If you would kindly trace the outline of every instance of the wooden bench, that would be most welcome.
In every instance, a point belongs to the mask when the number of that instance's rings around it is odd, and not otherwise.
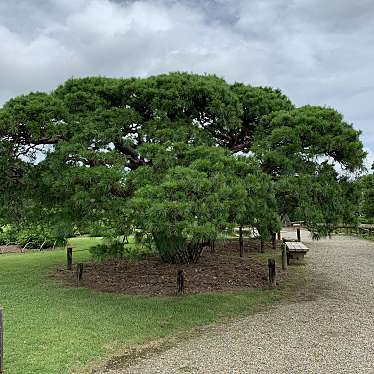
[[[309,248],[305,246],[302,242],[289,241],[285,241],[284,244],[286,248],[288,261],[289,260],[295,260],[298,262],[303,260],[305,255],[309,250]]]

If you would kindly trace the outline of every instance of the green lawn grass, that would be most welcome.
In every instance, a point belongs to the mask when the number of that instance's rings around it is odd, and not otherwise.
[[[193,327],[215,322],[222,318],[251,312],[264,305],[270,304],[279,299],[286,290],[261,291],[195,295],[179,297],[159,298],[138,297],[96,292],[88,289],[66,287],[48,275],[58,266],[65,264],[66,258],[64,250],[31,253],[0,255],[0,305],[4,308],[5,320],[5,355],[5,372],[9,374],[42,373],[69,373],[74,367],[76,372],[80,372],[91,363],[119,352],[129,346],[168,336],[178,332],[186,331]],[[87,249],[99,241],[94,238],[74,238],[70,242],[75,250]],[[74,252],[74,262],[89,260],[89,251]]]

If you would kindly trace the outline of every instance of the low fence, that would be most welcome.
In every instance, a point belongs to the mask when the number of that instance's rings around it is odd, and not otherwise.
[[[333,231],[338,232],[339,232],[343,231],[345,234],[350,235],[354,234],[366,236],[370,236],[374,235],[374,225],[372,224],[362,224],[358,225],[334,225]]]
[[[282,240],[276,240],[275,243],[272,241],[263,241],[259,239],[243,238],[243,246],[245,251],[254,253],[258,252],[262,252],[270,250],[281,250]],[[215,250],[225,250],[240,251],[240,243],[239,238],[227,238],[225,239],[220,239],[215,241]]]

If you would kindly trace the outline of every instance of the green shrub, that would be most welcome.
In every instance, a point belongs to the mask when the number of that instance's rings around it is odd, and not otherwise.
[[[21,228],[11,225],[6,225],[1,228],[0,233],[0,245],[12,244],[16,244],[22,247],[33,248],[50,248],[56,246],[61,246],[66,244],[66,239],[63,237],[54,233],[50,230],[40,226],[25,227]]]
[[[89,250],[93,259],[97,261],[101,261],[113,259],[121,259],[136,260],[141,259],[156,253],[154,249],[147,246],[138,242],[133,242],[132,238],[130,238],[130,244],[125,243],[118,239],[106,238],[104,243],[95,246],[90,248]]]
[[[141,246],[143,246],[150,252],[154,252],[155,250],[155,245],[154,240],[151,234],[143,232],[143,231],[138,230],[134,232],[134,237],[135,243],[136,243]]]
[[[124,244],[118,241],[112,241],[107,243],[99,244],[90,248],[89,250],[91,254],[92,257],[96,260],[101,261],[109,259],[120,259],[126,256],[127,252],[126,248],[125,248]]]
[[[17,243],[17,237],[18,231],[14,226],[10,225],[6,225],[2,227],[0,227],[0,245],[15,244]]]

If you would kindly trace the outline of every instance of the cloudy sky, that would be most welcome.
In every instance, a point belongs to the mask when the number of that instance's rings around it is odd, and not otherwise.
[[[240,81],[255,85],[268,85],[282,89],[297,105],[310,104],[331,106],[343,113],[345,119],[363,132],[363,140],[370,155],[370,162],[374,161],[374,127],[372,123],[374,116],[374,0],[147,0],[140,1],[112,0],[0,0],[0,106],[11,97],[34,90],[49,91],[68,78],[92,75],[103,75],[116,77],[131,76],[144,76],[171,71],[182,71],[215,73],[231,82]]]

